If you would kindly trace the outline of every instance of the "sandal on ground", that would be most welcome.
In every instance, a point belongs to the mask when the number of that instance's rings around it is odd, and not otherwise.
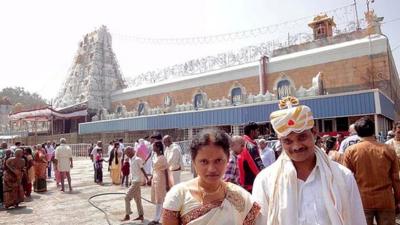
[[[131,218],[130,217],[129,215],[125,215],[125,217],[120,221],[127,221]]]
[[[140,220],[143,222],[144,221],[144,217],[142,216],[138,216],[137,218],[133,219],[133,221]]]

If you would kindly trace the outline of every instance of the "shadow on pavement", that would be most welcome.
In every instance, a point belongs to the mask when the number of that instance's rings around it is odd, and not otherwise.
[[[66,192],[65,190],[65,194],[78,194],[82,192],[78,190],[74,190],[74,188],[71,192],[67,190]]]
[[[102,182],[104,183],[100,186],[112,186],[114,185],[110,182]]]
[[[52,190],[46,190],[48,191],[40,192],[34,192],[36,196],[45,195],[51,195],[55,192]]]
[[[32,195],[29,197],[25,197],[24,203],[25,202],[32,202],[33,201],[42,198],[38,195]]]
[[[32,214],[33,212],[34,211],[30,208],[25,207],[27,206],[21,206],[18,208],[12,208],[5,211],[9,214],[15,215],[26,214]]]
[[[143,223],[139,221],[132,221],[122,222],[119,224],[124,225],[147,225],[150,221],[146,219],[143,221]]]

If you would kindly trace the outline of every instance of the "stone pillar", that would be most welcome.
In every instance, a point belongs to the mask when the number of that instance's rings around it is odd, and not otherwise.
[[[375,128],[375,136],[378,137],[379,133],[379,119],[377,114],[374,114],[374,118]]]
[[[260,94],[264,95],[266,91],[266,76],[267,66],[268,58],[267,56],[263,56],[260,58],[259,73],[259,94]]]
[[[128,132],[124,132],[124,142],[132,142],[136,140],[131,141],[129,140],[129,136]]]
[[[108,146],[108,140],[105,138],[107,138],[107,134],[105,133],[101,133],[101,140],[104,146]]]
[[[240,135],[240,129],[238,125],[233,125],[232,128],[232,136],[239,135]]]
[[[188,140],[192,140],[193,138],[193,129],[192,128],[188,128]]]

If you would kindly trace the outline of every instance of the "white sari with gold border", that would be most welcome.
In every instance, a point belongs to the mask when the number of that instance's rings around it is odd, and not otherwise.
[[[181,225],[213,225],[217,224],[222,225],[231,225],[254,224],[260,209],[257,203],[251,200],[251,195],[241,187],[231,183],[226,183],[227,188],[226,197],[221,201],[217,201],[205,204],[204,205],[195,199],[188,188],[186,182],[174,186],[167,194],[163,207],[163,219],[168,219],[168,217],[174,217],[179,219]]]

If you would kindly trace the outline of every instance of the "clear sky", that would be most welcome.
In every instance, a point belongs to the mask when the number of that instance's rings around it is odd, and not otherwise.
[[[101,25],[106,25],[113,36],[113,48],[124,76],[129,77],[151,70],[186,61],[199,56],[212,55],[225,49],[231,49],[246,45],[253,44],[254,40],[243,40],[230,43],[186,46],[170,46],[138,43],[123,37],[129,35],[157,38],[176,38],[196,36],[204,36],[245,30],[279,23],[303,17],[316,15],[321,12],[347,5],[352,4],[354,0],[302,0],[174,0],[121,1],[91,0],[14,0],[0,2],[0,24],[2,31],[0,35],[0,89],[11,86],[22,86],[29,91],[36,92],[48,99],[54,98],[64,81],[83,35],[92,31]],[[399,18],[400,0],[376,0],[371,6],[379,16],[384,16],[386,22]],[[398,47],[393,51],[397,66],[400,67],[400,20],[382,24],[383,32],[389,37],[392,48]],[[363,17],[366,8],[364,0],[357,0],[359,16]]]

